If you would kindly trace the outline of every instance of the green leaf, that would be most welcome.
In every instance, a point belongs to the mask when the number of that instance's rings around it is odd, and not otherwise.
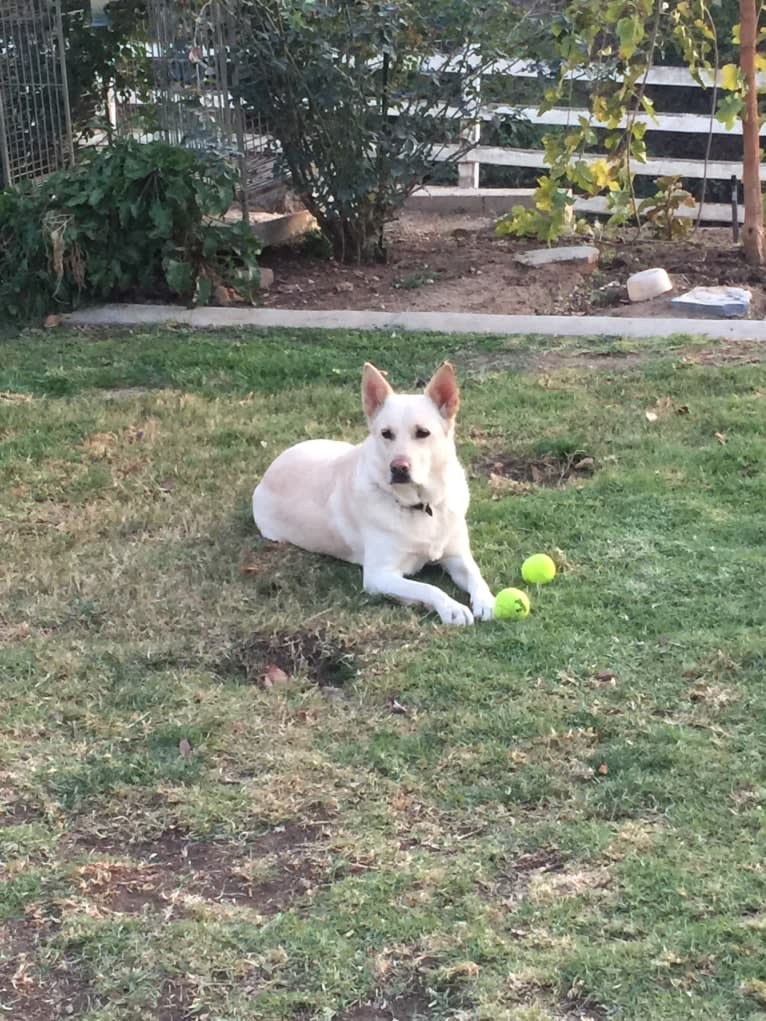
[[[644,29],[642,21],[637,17],[622,17],[617,23],[616,28],[620,46],[619,54],[621,58],[628,59],[633,55],[644,36]]]
[[[166,281],[171,290],[182,296],[187,296],[192,293],[194,284],[192,267],[189,263],[174,259],[166,259],[164,265]]]
[[[194,295],[194,303],[197,305],[205,305],[209,304],[213,288],[212,282],[208,277],[200,275],[197,279]]]
[[[170,239],[173,235],[173,217],[171,209],[164,205],[158,201],[154,201],[149,208],[149,216],[155,229],[155,236]]]
[[[737,93],[729,93],[720,100],[716,114],[716,118],[729,130],[733,129],[744,107],[744,102],[741,96]]]

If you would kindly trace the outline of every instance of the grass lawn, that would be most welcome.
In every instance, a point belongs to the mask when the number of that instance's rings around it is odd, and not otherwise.
[[[126,334],[29,333],[0,341],[0,878],[0,1007],[12,1021],[192,1021],[409,1021],[766,1020],[766,347],[642,343],[640,356],[603,340],[549,349],[551,342],[337,333],[198,334],[167,330]],[[555,583],[532,595],[534,612],[526,621],[448,630],[423,612],[363,596],[357,568],[260,542],[249,517],[249,494],[267,464],[284,446],[306,437],[361,438],[360,368],[370,357],[403,389],[451,356],[464,384],[458,445],[472,477],[471,527],[475,555],[493,589],[516,583],[523,556],[549,550],[562,568]],[[546,466],[582,464],[567,484],[547,486]],[[514,478],[489,477],[496,461]]]

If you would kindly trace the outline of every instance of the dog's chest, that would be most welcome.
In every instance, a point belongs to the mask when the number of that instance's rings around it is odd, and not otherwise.
[[[443,558],[450,538],[450,522],[447,515],[434,511],[430,516],[425,509],[408,511],[404,524],[406,529],[402,545],[405,560],[404,573],[416,573],[428,563],[438,562]]]

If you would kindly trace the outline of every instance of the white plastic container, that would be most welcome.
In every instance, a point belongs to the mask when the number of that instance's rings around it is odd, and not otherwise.
[[[658,296],[672,289],[673,285],[665,269],[661,268],[651,268],[631,275],[627,281],[628,298],[633,302],[645,301]]]

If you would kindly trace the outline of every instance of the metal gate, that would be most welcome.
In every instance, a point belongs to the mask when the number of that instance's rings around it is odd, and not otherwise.
[[[74,162],[72,127],[66,70],[65,46],[59,0],[0,0],[0,186],[8,186],[26,179],[39,178]]]

